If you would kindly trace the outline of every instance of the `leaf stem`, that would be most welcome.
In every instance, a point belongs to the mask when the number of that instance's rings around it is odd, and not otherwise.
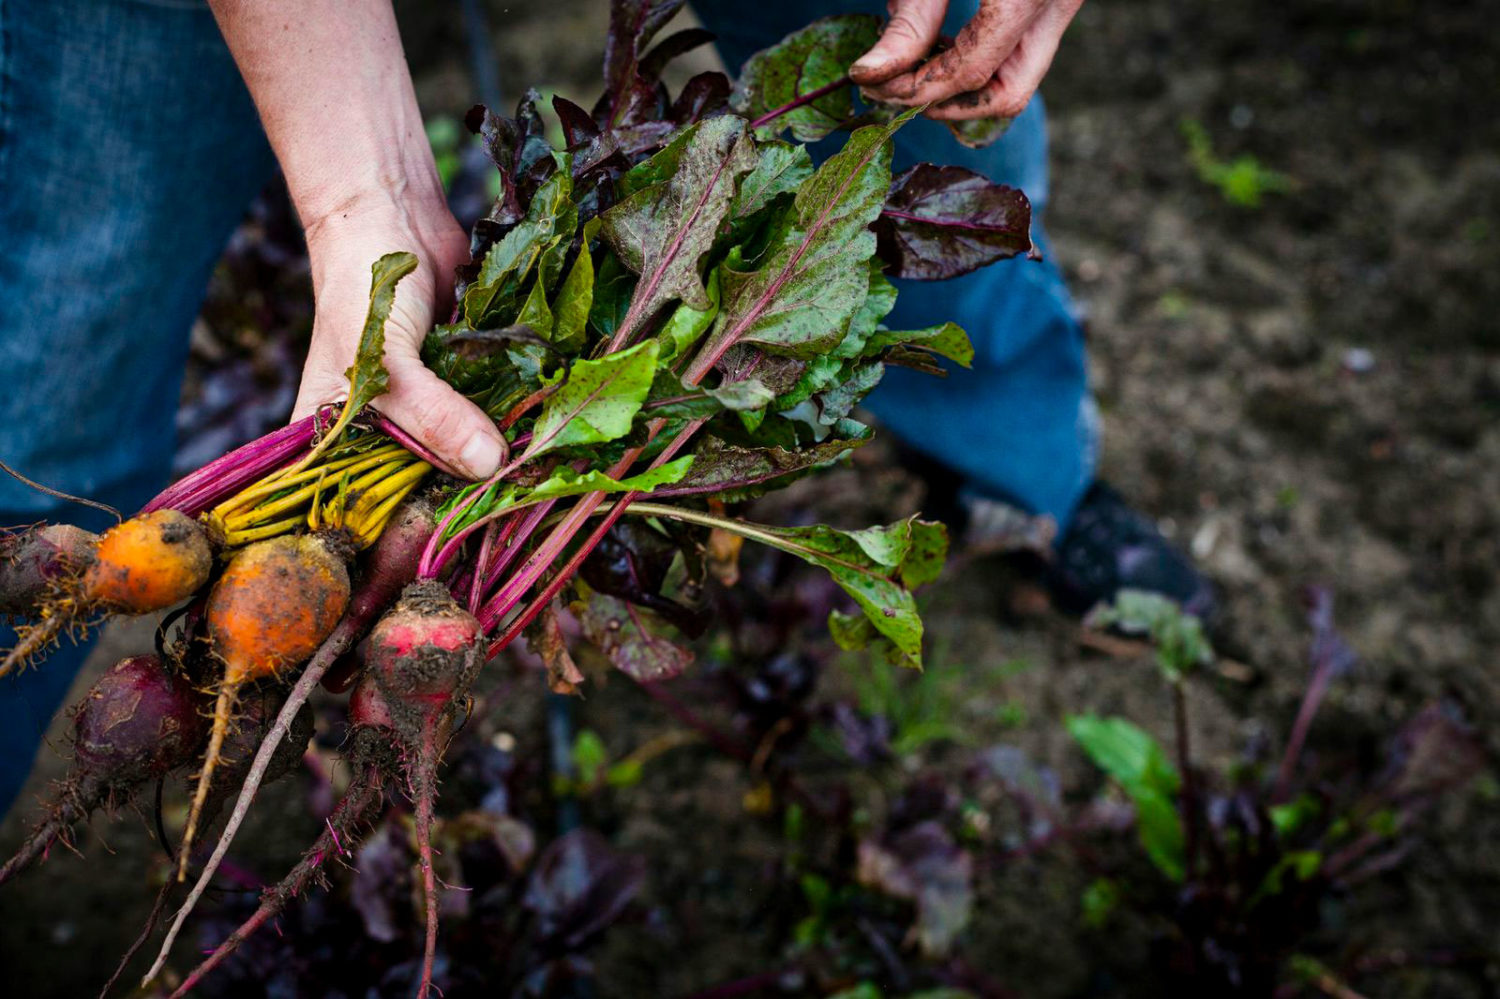
[[[494,629],[540,578],[606,498],[607,494],[600,492],[584,495],[510,581],[504,585],[478,618],[487,633]],[[491,643],[489,653],[491,658],[517,637],[563,587],[608,531],[640,493],[630,492],[620,497],[601,523],[580,546],[544,590],[514,620],[499,639]],[[648,467],[655,469],[666,463],[682,449],[707,420],[699,419],[685,426]],[[609,474],[613,477],[624,476],[646,445],[627,451]],[[661,431],[666,421],[658,418],[650,423],[647,444]]]
[[[1279,767],[1271,799],[1272,803],[1282,803],[1288,798],[1295,769],[1300,758],[1312,723],[1330,686],[1335,671],[1333,658],[1326,658],[1319,661],[1301,703]]]
[[[317,423],[322,415],[320,411],[251,442],[187,475],[159,494],[142,508],[141,513],[148,513],[163,509],[173,509],[193,517],[211,508],[302,453],[311,445]]]
[[[823,86],[808,92],[781,106],[771,110],[750,122],[750,129],[755,130],[765,126],[777,118],[809,104],[827,95],[852,84],[851,78],[846,75]]]

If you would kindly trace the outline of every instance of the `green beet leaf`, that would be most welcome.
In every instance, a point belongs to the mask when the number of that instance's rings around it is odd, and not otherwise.
[[[389,379],[383,361],[385,345],[385,326],[393,306],[396,287],[400,280],[417,268],[419,259],[411,252],[399,251],[386,254],[372,264],[372,277],[369,306],[354,362],[345,372],[349,385],[349,393],[337,420],[309,455],[300,460],[299,466],[304,467],[339,440],[354,417],[372,401],[388,391]]]
[[[704,281],[709,303],[706,309],[697,309],[685,302],[680,303],[671,313],[657,335],[660,346],[659,360],[663,365],[686,354],[698,341],[711,325],[718,311],[720,302],[719,271],[715,268]]]
[[[778,549],[824,569],[850,595],[878,634],[891,644],[895,661],[910,667],[921,668],[923,627],[910,589],[935,579],[940,570],[947,551],[947,531],[941,524],[910,518],[893,524],[846,532],[823,525],[789,528],[760,525],[657,503],[635,503],[628,509],[638,515],[668,517],[717,528]]]
[[[971,365],[974,354],[972,345],[965,331],[954,323],[949,322],[913,331],[878,331],[869,338],[863,356],[876,356],[892,348],[903,345],[918,347],[959,364],[966,368]]]
[[[522,505],[592,492],[611,493],[631,492],[652,493],[658,488],[679,482],[687,475],[696,460],[695,455],[687,455],[636,475],[617,480],[598,470],[588,470],[580,473],[567,466],[558,468],[543,483],[519,493],[515,505]]]
[[[1182,881],[1185,869],[1185,836],[1177,807],[1180,778],[1160,744],[1146,732],[1125,719],[1082,715],[1068,718],[1065,726],[1095,764],[1117,782],[1135,806],[1139,840],[1152,861],[1164,875],[1175,881]]]
[[[851,14],[824,17],[750,57],[742,68],[730,105],[751,120],[769,119],[764,127],[770,135],[789,128],[796,140],[813,142],[844,126],[855,116],[852,85],[847,82],[848,67],[878,40],[881,20],[871,15]],[[828,92],[807,103],[788,109],[795,102],[827,87]]]
[[[396,288],[399,281],[418,267],[418,258],[410,252],[400,251],[384,255],[373,264],[369,307],[353,365],[345,373],[349,383],[349,395],[339,422],[345,423],[376,398],[388,391],[389,381],[383,362],[385,343],[384,329],[394,303]]]
[[[776,398],[775,393],[759,380],[754,378],[748,378],[742,380],[726,382],[715,388],[707,389],[706,394],[718,401],[725,409],[742,412],[762,409]]]
[[[479,274],[464,293],[463,314],[470,325],[476,328],[491,324],[491,316],[514,303],[526,278],[548,250],[555,247],[561,237],[564,251],[578,224],[578,210],[571,200],[572,183],[570,170],[558,170],[537,190],[528,207],[525,218],[488,251],[481,266]]]
[[[712,246],[735,193],[738,179],[757,164],[753,143],[746,135],[743,121],[732,116],[719,116],[696,124],[657,157],[671,156],[676,160],[667,178],[639,189],[602,215],[601,235],[628,267],[641,275],[629,308],[615,335],[615,343],[625,342],[666,303],[677,299],[700,311],[713,306],[702,279],[702,259]]]
[[[586,328],[594,297],[595,275],[592,257],[585,238],[584,244],[562,284],[552,305],[553,323],[551,338],[557,349],[575,355],[583,348],[586,340]]]
[[[633,476],[618,480],[595,468],[580,472],[568,466],[557,467],[544,480],[533,486],[510,483],[474,483],[454,494],[439,510],[440,520],[477,490],[484,493],[450,527],[445,536],[451,537],[484,518],[495,516],[538,503],[590,493],[650,493],[681,481],[689,472],[697,459],[695,455],[687,455]]]
[[[529,460],[557,448],[611,441],[627,434],[651,387],[656,366],[658,345],[655,341],[646,341],[634,347],[593,360],[576,361],[566,375],[563,384],[547,398],[533,428],[533,436],[522,457]]]
[[[637,283],[636,275],[625,266],[614,253],[606,249],[596,266],[593,298],[590,307],[588,323],[600,339],[611,338],[624,319]]]
[[[869,338],[879,327],[880,323],[893,309],[897,299],[897,290],[883,272],[884,262],[877,258],[869,260],[869,287],[865,298],[851,319],[844,338],[829,354],[835,358],[849,359],[866,356],[866,345]]]
[[[862,128],[801,187],[778,228],[772,245],[751,272],[736,270],[729,259],[721,267],[721,309],[705,350],[689,372],[687,381],[697,382],[727,349],[739,343],[753,343],[770,353],[810,359],[840,344],[853,317],[869,294],[868,260],[875,254],[875,236],[867,229],[881,211],[890,180],[890,135],[916,113],[915,109],[885,125]]]

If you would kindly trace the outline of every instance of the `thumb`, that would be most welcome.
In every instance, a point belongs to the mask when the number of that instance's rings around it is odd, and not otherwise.
[[[390,378],[390,390],[376,402],[381,412],[431,451],[454,473],[473,480],[488,478],[498,470],[506,459],[508,450],[505,440],[491,419],[476,405],[427,369],[418,357],[388,349],[386,365]]]
[[[891,0],[888,9],[892,17],[874,46],[851,65],[849,75],[858,85],[865,86],[882,83],[910,69],[931,50],[939,36],[948,0]]]

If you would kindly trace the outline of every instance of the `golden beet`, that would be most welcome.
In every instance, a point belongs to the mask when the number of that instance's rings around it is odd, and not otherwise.
[[[292,537],[283,536],[252,544],[231,560],[210,594],[207,609],[207,624],[214,651],[225,664],[224,682],[235,685],[275,674],[310,657],[338,623],[348,604],[351,584],[345,562],[317,535]]]
[[[244,684],[279,674],[308,660],[339,623],[350,599],[350,581],[340,539],[332,535],[280,536],[252,544],[232,558],[211,591],[205,614],[213,651],[224,663],[209,742],[179,853],[178,879],[184,881],[198,824],[229,730],[239,689]]]
[[[188,598],[208,581],[212,568],[212,554],[205,532],[197,522],[175,510],[160,510],[124,521],[104,533],[99,540],[94,561],[85,571],[82,582],[84,599],[90,604],[126,614],[145,614],[170,607]]]

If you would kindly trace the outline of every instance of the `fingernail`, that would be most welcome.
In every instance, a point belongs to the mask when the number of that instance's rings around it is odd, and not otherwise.
[[[498,441],[486,434],[476,433],[463,448],[458,457],[458,462],[469,475],[477,479],[487,478],[499,469],[502,458],[502,448]]]
[[[850,65],[850,71],[868,71],[877,69],[888,61],[886,56],[876,47],[867,52]]]

